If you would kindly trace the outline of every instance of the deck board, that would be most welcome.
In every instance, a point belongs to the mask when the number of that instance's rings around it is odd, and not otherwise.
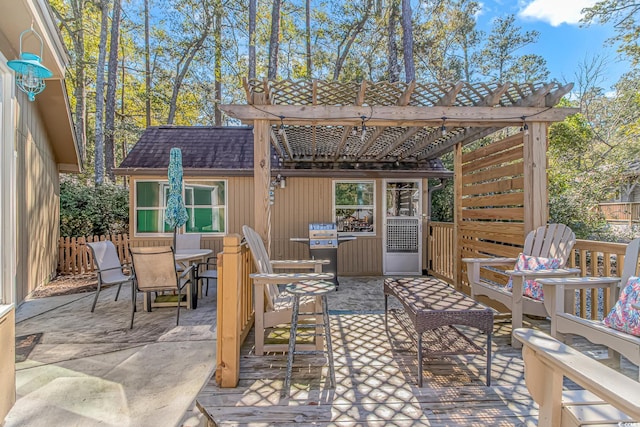
[[[424,387],[417,388],[417,368],[416,347],[391,315],[386,329],[383,311],[366,309],[361,312],[337,310],[330,315],[337,385],[335,389],[328,389],[326,360],[323,356],[300,355],[295,358],[291,389],[281,397],[286,369],[286,354],[252,355],[253,335],[249,336],[241,350],[240,380],[237,388],[219,388],[212,378],[197,397],[197,405],[215,426],[363,426],[537,426],[538,409],[525,387],[521,351],[510,347],[511,319],[495,322],[492,343],[492,386],[485,387],[486,355],[458,355],[426,360],[423,367]],[[548,321],[525,318],[525,325],[549,332]],[[479,345],[484,346],[486,337],[473,329],[460,327]],[[599,352],[598,347],[578,339],[573,343],[586,351]],[[627,375],[637,377],[637,368],[624,366]],[[571,389],[576,385],[566,384]]]

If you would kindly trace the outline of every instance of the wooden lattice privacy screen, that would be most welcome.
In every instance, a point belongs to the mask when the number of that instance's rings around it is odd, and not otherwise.
[[[524,245],[524,188],[523,133],[519,133],[462,155],[462,216],[458,231],[459,257],[516,257]],[[506,285],[508,276],[498,271],[502,267],[498,266],[496,271],[481,269],[481,278]],[[468,287],[465,265],[461,263],[462,270],[460,277],[464,285]],[[505,267],[505,269],[514,268],[512,264]]]

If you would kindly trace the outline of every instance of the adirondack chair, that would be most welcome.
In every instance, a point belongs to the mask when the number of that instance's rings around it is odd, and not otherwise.
[[[560,259],[559,268],[554,270],[542,270],[538,271],[530,270],[517,271],[513,270],[506,270],[505,273],[511,276],[513,287],[511,291],[498,284],[486,281],[481,278],[480,267],[493,267],[516,264],[517,258],[462,258],[467,265],[467,272],[473,298],[484,296],[505,306],[511,312],[512,324],[512,330],[522,327],[522,314],[544,317],[549,315],[544,306],[544,302],[523,295],[523,288],[525,280],[542,278],[569,276],[579,274],[580,270],[563,268],[568,260],[572,248],[575,243],[575,235],[570,228],[562,224],[548,224],[530,232],[526,237],[522,253],[528,256]],[[522,344],[512,337],[512,346],[519,349]]]
[[[527,388],[535,402],[539,404],[539,413],[538,426],[543,427],[570,426],[636,426],[635,422],[640,421],[640,394],[637,393],[638,383],[622,374],[539,331],[531,329],[516,329],[513,335],[523,343],[524,376]],[[584,389],[563,390],[563,377],[568,378]]]
[[[565,290],[570,289],[609,288],[612,302],[617,301],[620,291],[627,283],[630,277],[640,275],[640,239],[635,239],[629,243],[625,252],[623,269],[621,277],[587,277],[540,280],[545,289],[545,294],[549,296],[546,301],[551,317],[551,335],[560,337],[564,334],[580,335],[593,343],[605,345],[616,352],[623,355],[633,363],[640,366],[640,337],[607,326],[601,321],[582,318],[574,314],[574,307],[570,304],[565,304]],[[639,311],[640,307],[636,307]]]
[[[322,265],[328,264],[328,260],[270,260],[262,238],[256,231],[244,224],[242,229],[247,243],[251,251],[258,274],[251,274],[255,288],[255,355],[262,355],[266,352],[283,352],[288,350],[288,341],[280,343],[265,344],[265,334],[277,327],[286,327],[291,321],[293,298],[291,294],[280,292],[279,285],[285,285],[306,280],[329,280],[333,278],[333,273],[322,273]],[[301,299],[300,312],[312,312],[321,314],[320,300],[315,297]],[[302,350],[308,349],[319,350],[323,349],[323,340],[319,335],[312,344],[297,344],[296,348]],[[306,273],[274,273],[274,269],[303,269],[313,271]],[[322,318],[315,319],[316,316],[301,316],[301,319],[312,317],[315,324],[322,323]]]

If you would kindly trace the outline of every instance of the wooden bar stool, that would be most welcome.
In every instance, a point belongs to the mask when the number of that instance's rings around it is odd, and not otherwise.
[[[335,283],[326,281],[305,281],[290,284],[285,287],[286,291],[294,297],[292,312],[291,328],[289,341],[287,370],[283,390],[284,394],[290,389],[294,355],[299,354],[319,354],[326,353],[328,358],[330,382],[330,387],[335,389],[336,383],[331,338],[330,322],[327,305],[327,294],[335,290]],[[298,336],[315,337],[324,335],[326,343],[326,350],[322,349],[316,350],[295,350],[296,339]],[[305,296],[311,296],[320,297],[321,301],[321,313],[300,313],[300,299]],[[309,315],[309,314],[317,316],[321,314],[323,319],[322,323],[315,323],[311,324],[298,322],[299,315]],[[298,335],[298,329],[313,329],[313,331],[302,331]],[[323,332],[319,332],[319,328],[323,328]]]

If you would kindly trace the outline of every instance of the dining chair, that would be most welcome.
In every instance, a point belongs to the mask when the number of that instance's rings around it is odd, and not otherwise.
[[[195,279],[196,283],[199,283],[199,298],[202,292],[203,282],[206,281],[206,285],[205,296],[208,296],[209,282],[214,280],[215,284],[214,290],[217,290],[217,281],[218,277],[217,264],[217,256],[212,256],[207,258],[205,262],[201,262],[196,264],[195,273]]]
[[[117,301],[122,285],[132,280],[132,274],[124,272],[130,267],[126,264],[121,264],[115,246],[111,241],[106,240],[104,241],[86,243],[92,253],[92,257],[97,269],[97,277],[98,281],[97,288],[91,309],[91,313],[94,311],[102,285],[118,285],[118,289],[114,300]]]
[[[172,291],[176,291],[178,296],[177,303],[177,310],[176,325],[179,325],[180,308],[182,301],[182,290],[193,283],[193,271],[196,265],[191,265],[182,272],[177,271],[175,262],[174,251],[170,246],[164,247],[130,247],[134,275],[132,290],[132,311],[130,328],[133,328],[134,317],[136,309],[136,298],[137,292],[141,292],[149,294],[153,292]],[[150,294],[147,300],[150,304]],[[150,306],[146,308],[150,311]]]

